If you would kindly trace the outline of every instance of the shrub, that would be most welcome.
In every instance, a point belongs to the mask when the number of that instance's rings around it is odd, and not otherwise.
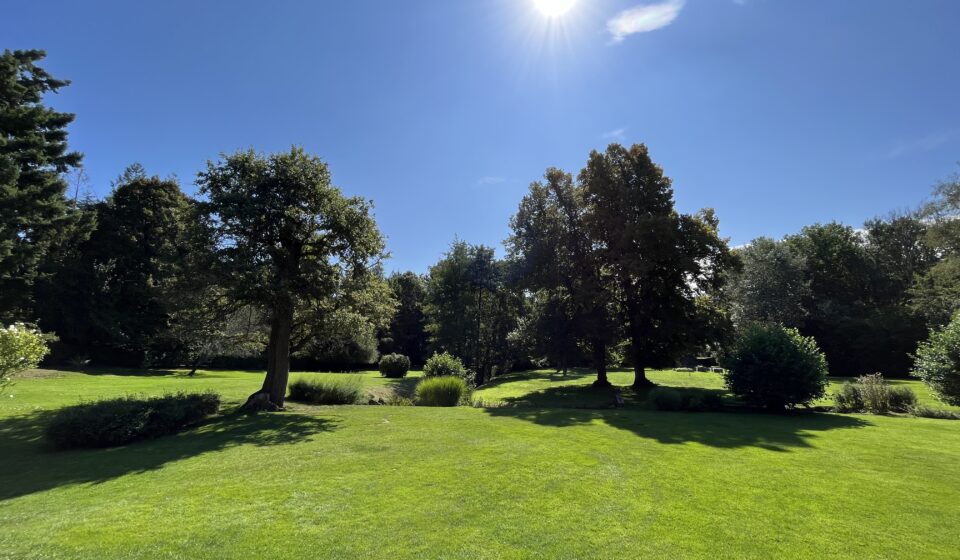
[[[824,395],[826,386],[827,364],[814,339],[802,336],[797,330],[776,326],[755,325],[746,328],[734,343],[730,352],[724,359],[726,385],[731,392],[751,404],[755,404],[771,410],[778,410],[808,403]]]
[[[217,412],[220,406],[220,396],[213,392],[199,393],[181,393],[149,398],[130,396],[108,399],[64,408],[57,411],[46,429],[45,436],[56,448],[100,448],[124,445],[137,441],[176,433]]]
[[[927,341],[922,342],[918,347],[914,360],[914,368],[911,374],[922,379],[933,391],[941,401],[953,405],[960,405],[960,314],[959,312],[943,330],[932,330]]]
[[[877,374],[860,376],[855,383],[845,382],[838,393],[834,394],[835,410],[839,412],[870,412],[876,414],[884,414],[891,411],[898,412],[907,412],[917,405],[917,397],[909,387],[892,387],[883,378],[881,374]]]
[[[303,377],[296,379],[289,384],[289,400],[297,402],[319,405],[335,405],[358,404],[364,395],[362,378],[357,375],[343,375],[333,378],[311,378]]]
[[[960,420],[960,413],[944,409],[933,408],[925,406],[916,406],[910,411],[914,416],[939,419]]]
[[[858,412],[864,410],[864,404],[863,399],[859,385],[851,382],[847,381],[842,386],[839,392],[834,394],[835,410],[839,412]]]
[[[858,377],[857,381],[863,403],[863,409],[874,414],[880,414],[887,413],[890,409],[890,405],[889,388],[885,381],[880,373],[870,375],[863,375]]]
[[[5,329],[0,326],[0,392],[12,382],[13,375],[28,369],[36,368],[42,359],[48,354],[49,350],[42,333],[21,323],[16,323]]]
[[[401,354],[393,353],[382,356],[379,363],[379,370],[382,375],[389,378],[401,378],[405,377],[411,365],[410,360],[407,356]]]
[[[433,354],[426,362],[423,369],[424,377],[430,377],[453,376],[466,380],[468,376],[468,372],[460,359],[446,352]]]
[[[918,399],[915,393],[908,387],[890,387],[889,394],[889,401],[890,411],[905,413],[911,411],[918,403]]]
[[[469,390],[467,383],[461,378],[453,376],[426,377],[418,383],[415,393],[415,403],[420,406],[456,406],[467,397]]]

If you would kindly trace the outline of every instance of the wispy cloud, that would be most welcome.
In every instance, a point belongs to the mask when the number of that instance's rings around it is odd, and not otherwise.
[[[507,180],[503,177],[497,176],[486,176],[478,179],[476,184],[480,186],[489,185],[493,185],[503,183]]]
[[[619,128],[617,129],[611,130],[603,133],[602,136],[605,140],[606,139],[621,141],[624,139],[627,128]]]
[[[931,134],[909,141],[901,142],[888,152],[887,158],[898,158],[912,153],[925,152],[931,151],[953,140],[960,133],[960,129],[952,129]]]
[[[639,5],[621,12],[606,23],[613,42],[622,42],[626,36],[633,34],[652,31],[670,25],[677,17],[684,6],[686,0],[668,0],[659,3]]]

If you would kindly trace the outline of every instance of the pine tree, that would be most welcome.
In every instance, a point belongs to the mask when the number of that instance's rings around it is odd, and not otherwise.
[[[39,265],[51,247],[73,222],[74,214],[65,196],[66,184],[62,175],[80,164],[82,154],[68,151],[66,126],[74,120],[74,114],[58,112],[44,105],[43,94],[57,91],[70,83],[52,77],[36,63],[45,57],[45,52],[37,50],[15,51],[5,50],[0,57],[0,321],[19,319],[32,319],[32,287],[37,277]]]

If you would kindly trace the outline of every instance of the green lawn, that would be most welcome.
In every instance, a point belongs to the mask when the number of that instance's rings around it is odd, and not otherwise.
[[[262,374],[215,371],[188,378],[177,372],[148,375],[83,374],[41,370],[19,380],[0,405],[0,558],[659,558],[825,558],[957,558],[960,536],[960,422],[902,417],[808,413],[786,415],[653,412],[630,404],[624,409],[582,409],[593,397],[582,386],[593,380],[582,371],[562,377],[545,372],[514,374],[477,393],[477,398],[500,403],[497,407],[441,409],[377,406],[323,407],[292,406],[290,412],[252,417],[226,414],[197,429],[179,435],[105,451],[49,452],[38,438],[45,414],[56,407],[101,396],[213,388],[235,403],[257,387]],[[650,377],[660,384],[723,389],[716,374],[653,372]],[[416,380],[388,381],[370,372],[363,374],[368,385],[408,391]],[[629,384],[629,373],[613,373],[615,384]]]

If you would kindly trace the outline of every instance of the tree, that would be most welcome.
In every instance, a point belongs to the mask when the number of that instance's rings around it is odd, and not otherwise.
[[[310,358],[328,364],[374,364],[379,357],[377,333],[384,329],[395,312],[396,307],[394,297],[379,267],[363,268],[345,268],[336,279],[325,296],[302,299],[296,308],[291,341],[291,351],[293,355]]]
[[[66,185],[62,175],[80,164],[81,154],[68,151],[66,126],[74,120],[74,115],[55,111],[43,104],[43,96],[68,85],[68,81],[55,79],[36,63],[45,57],[43,50],[4,50],[0,58],[0,319],[21,319],[33,314],[31,293],[41,261],[69,226],[74,216],[65,195]]]
[[[912,366],[911,355],[926,336],[928,327],[926,317],[911,302],[911,289],[919,278],[924,278],[937,261],[936,251],[925,242],[928,232],[928,224],[917,215],[906,214],[871,220],[865,223],[863,240],[871,271],[870,302],[865,319],[865,325],[858,338],[859,348],[855,348],[861,361],[861,373],[882,371],[888,375],[905,375]]]
[[[394,298],[397,302],[397,308],[380,343],[382,353],[399,353],[405,355],[415,365],[421,365],[425,362],[428,339],[424,309],[426,301],[426,281],[420,276],[410,271],[392,274],[387,280]]]
[[[241,151],[210,163],[198,177],[205,220],[214,241],[214,265],[219,282],[234,300],[264,307],[269,315],[270,331],[267,353],[267,371],[262,387],[247,400],[247,408],[275,410],[283,407],[289,373],[291,340],[297,305],[307,306],[330,297],[345,279],[363,278],[384,256],[384,241],[371,214],[371,203],[359,197],[346,197],[332,183],[327,164],[296,146],[288,152],[264,156],[252,151]]]
[[[425,313],[432,346],[437,350],[449,352],[461,359],[476,375],[475,383],[479,386],[499,371],[506,371],[512,366],[514,345],[510,341],[510,335],[516,328],[522,304],[517,294],[511,291],[507,281],[507,264],[495,259],[493,249],[480,245],[471,245],[457,240],[440,261],[431,267],[428,275]]]
[[[591,239],[599,248],[600,260],[615,284],[631,345],[631,361],[635,372],[634,389],[653,385],[645,376],[645,367],[668,364],[677,352],[696,343],[690,335],[704,330],[692,327],[703,319],[698,313],[697,297],[714,293],[724,282],[723,271],[735,263],[725,241],[718,236],[718,221],[712,210],[704,210],[695,215],[679,214],[674,208],[671,181],[651,159],[645,145],[634,145],[628,149],[612,143],[604,153],[593,151],[578,178],[584,190],[586,210],[584,219]]]
[[[139,363],[160,363],[175,350],[175,342],[167,337],[172,314],[191,298],[185,291],[166,297],[180,285],[190,256],[192,228],[196,217],[192,202],[181,190],[176,180],[148,176],[141,165],[133,164],[118,179],[110,196],[98,206],[97,225],[87,244],[87,250],[95,276],[97,292],[90,319],[93,326],[104,334],[106,345],[126,353]]]
[[[515,265],[519,288],[534,293],[527,325],[534,333],[533,348],[563,371],[580,352],[578,344],[581,340],[588,346],[598,377],[596,385],[609,385],[606,374],[607,350],[618,338],[619,330],[615,321],[614,288],[602,266],[597,248],[590,238],[585,219],[584,189],[575,184],[571,175],[555,168],[546,170],[543,182],[533,183],[510,222],[512,234],[506,243],[510,261]]]
[[[749,323],[780,324],[790,327],[801,326],[805,313],[803,302],[809,288],[804,272],[804,264],[802,258],[794,252],[788,244],[761,237],[734,252],[741,260],[742,268],[732,274],[728,287],[734,321],[741,326]]]
[[[937,261],[925,271],[917,276],[914,284],[910,289],[910,305],[913,310],[923,316],[929,327],[941,327],[949,323],[955,312],[960,309],[960,219],[960,174],[956,174],[936,186],[932,200],[921,209],[920,218],[928,225],[926,235],[924,239],[926,247],[936,255]]]

